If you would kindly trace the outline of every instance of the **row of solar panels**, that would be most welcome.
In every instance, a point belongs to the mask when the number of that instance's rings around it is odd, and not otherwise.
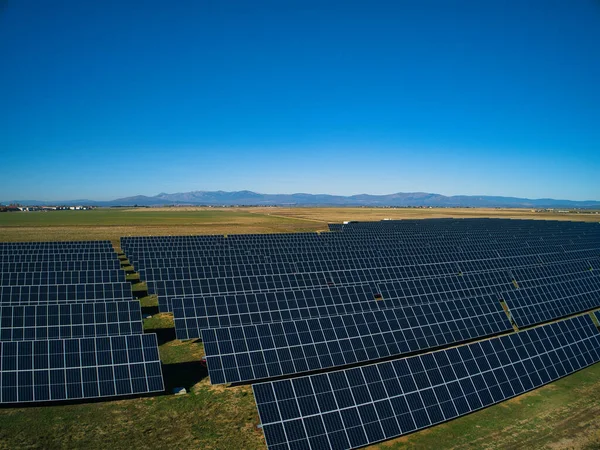
[[[600,255],[600,244],[563,244],[532,247],[518,245],[509,247],[499,248],[495,246],[480,246],[441,248],[434,249],[426,248],[405,248],[372,246],[360,248],[333,249],[319,248],[285,252],[281,251],[269,252],[253,251],[232,253],[217,251],[170,250],[162,251],[150,251],[131,259],[130,263],[135,266],[140,265],[139,269],[155,266],[162,267],[176,267],[172,265],[153,264],[154,261],[170,264],[177,260],[188,260],[196,266],[203,266],[266,263],[308,261],[328,261],[342,259],[383,258],[401,258],[405,260],[409,258],[443,258],[448,261],[531,255],[538,255],[552,253],[595,252],[596,257]]]
[[[7,341],[82,338],[118,335],[143,334],[143,328],[141,310],[139,301],[129,300],[83,303],[68,303],[64,304],[52,303],[33,305],[0,305],[0,341]]]
[[[272,450],[311,448],[342,450],[359,447],[396,437],[461,416],[521,394],[600,361],[600,334],[589,316],[582,316],[516,333],[466,345],[402,359],[349,369],[253,385],[253,390],[268,448]]]
[[[568,251],[586,249],[600,249],[600,243],[595,241],[571,243],[567,242],[557,243],[542,243],[528,244],[519,242],[510,244],[480,243],[482,244],[473,243],[462,245],[450,245],[428,246],[379,243],[366,243],[362,245],[340,246],[322,246],[318,245],[292,248],[281,246],[269,248],[260,248],[253,246],[246,249],[219,249],[201,250],[190,248],[174,249],[170,247],[164,249],[144,251],[137,255],[133,254],[128,255],[130,261],[134,263],[139,259],[144,259],[149,252],[156,258],[162,258],[192,256],[225,256],[248,255],[276,255],[294,253],[342,253],[350,251],[395,251],[404,254],[411,254],[415,255],[424,254],[470,252],[485,251],[496,251],[500,252],[520,249],[524,251],[534,252],[545,251]]]
[[[22,254],[18,251],[17,253],[0,255],[0,264],[9,263],[25,263],[48,262],[75,261],[90,261],[115,260],[117,256],[115,252],[95,253],[85,253],[81,252],[71,253],[54,253],[32,254]]]
[[[579,278],[594,276],[599,272],[591,269],[600,267],[600,260],[587,260],[585,261],[561,263],[528,268],[516,268],[509,271],[503,268],[487,271],[445,272],[450,267],[444,266],[434,275],[429,272],[410,271],[403,268],[367,269],[332,272],[267,275],[216,278],[212,279],[188,279],[152,281],[147,282],[149,291],[158,294],[159,309],[164,312],[171,311],[170,301],[174,298],[194,295],[212,296],[234,294],[288,291],[365,284],[372,286],[372,295],[377,293],[401,298],[460,289],[485,288],[500,286],[504,290],[514,287],[515,282],[525,287],[535,280],[552,279],[561,280],[571,276]]]
[[[514,281],[508,273],[498,273],[494,272],[486,274],[405,281],[395,281],[383,280],[369,284],[360,282],[328,287],[317,287],[298,289],[284,285],[270,291],[266,289],[257,289],[253,292],[244,284],[228,286],[222,286],[222,295],[212,294],[203,294],[201,289],[194,289],[185,281],[176,282],[166,287],[164,292],[159,293],[161,299],[160,304],[166,309],[171,310],[174,299],[181,297],[201,297],[207,300],[215,297],[224,307],[234,299],[244,302],[248,299],[263,298],[271,298],[274,305],[289,301],[289,297],[302,298],[305,293],[317,290],[322,293],[324,299],[333,302],[340,290],[354,286],[362,286],[367,295],[356,301],[364,301],[381,298],[386,305],[395,302],[427,302],[442,301],[467,295],[492,294],[512,291],[516,289]],[[589,272],[561,275],[557,276],[533,275],[527,279],[523,278],[520,288],[534,287],[572,280],[596,279],[599,275]],[[261,309],[264,305],[258,302],[257,309]]]
[[[202,256],[180,257],[160,257],[154,254],[142,260],[138,260],[135,264],[137,271],[155,267],[162,268],[175,267],[222,266],[267,264],[282,263],[296,263],[311,262],[315,263],[330,261],[340,261],[347,260],[368,262],[369,260],[382,258],[393,259],[404,265],[426,265],[440,263],[491,260],[529,256],[536,257],[542,263],[549,257],[553,257],[558,260],[562,258],[566,260],[589,258],[595,258],[600,256],[600,250],[592,249],[586,249],[570,251],[546,251],[534,252],[527,249],[515,249],[511,251],[482,251],[424,254],[416,255],[394,250],[388,251],[372,251],[368,250],[356,252],[317,253],[272,255],[268,256],[260,255],[240,255],[233,257],[226,256],[210,257]]]
[[[69,254],[75,252],[88,255],[97,254],[108,254],[112,257],[116,257],[115,249],[101,247],[103,248],[79,248],[75,249],[69,248],[0,248],[0,256],[15,255],[33,255],[56,254]]]
[[[127,282],[111,283],[76,284],[60,285],[41,285],[19,286],[0,286],[0,304],[32,304],[55,303],[109,301],[117,299],[126,300],[130,300],[133,298],[131,284]]]
[[[501,294],[499,298],[493,295],[470,296],[460,299],[433,303],[404,305],[396,303],[383,308],[344,314],[333,314],[331,309],[320,316],[308,318],[283,317],[284,310],[277,310],[280,316],[252,313],[237,313],[242,318],[238,323],[250,325],[224,326],[219,320],[219,305],[212,309],[202,302],[203,298],[174,300],[174,314],[177,337],[183,339],[203,337],[212,383],[246,381],[368,361],[436,347],[510,330],[512,326],[500,302],[504,301],[511,318],[521,328],[556,319],[600,307],[600,280],[596,277],[584,281],[578,280],[529,288]],[[234,315],[229,309],[222,314],[230,321]]]
[[[520,248],[542,249],[546,247],[560,249],[564,251],[579,249],[583,246],[587,248],[600,248],[600,239],[596,238],[584,239],[564,239],[554,238],[543,241],[530,239],[503,241],[484,239],[479,242],[473,239],[457,242],[445,240],[438,242],[406,242],[394,240],[388,242],[382,241],[372,241],[324,243],[293,245],[284,244],[270,245],[262,245],[250,244],[246,246],[219,246],[207,248],[184,244],[180,245],[165,245],[134,250],[127,252],[129,258],[132,262],[145,257],[151,252],[161,256],[190,255],[219,256],[230,256],[252,254],[275,255],[285,253],[312,253],[320,251],[329,252],[341,252],[367,250],[399,250],[418,254],[423,253],[445,253],[463,251],[501,250]]]
[[[375,233],[329,233],[261,235],[253,238],[237,239],[233,237],[223,237],[218,240],[208,241],[198,240],[167,238],[159,240],[135,243],[122,243],[126,250],[133,251],[156,248],[167,245],[195,247],[201,249],[207,249],[223,247],[243,248],[249,245],[269,246],[282,245],[310,245],[318,243],[329,245],[348,243],[358,243],[366,241],[388,242],[399,241],[423,242],[438,241],[461,242],[471,239],[478,241],[486,238],[500,242],[508,242],[516,240],[549,241],[557,238],[582,240],[593,237],[597,231],[597,226],[590,226],[585,230],[578,229],[558,230],[549,229],[534,233],[516,230],[496,232],[482,230],[475,232],[434,233],[413,234],[402,234],[385,232]]]
[[[1,307],[3,325],[0,332],[0,404],[69,400],[92,399],[101,397],[124,396],[164,391],[156,334],[141,334],[141,318],[139,312],[139,302],[132,302],[119,303],[107,303],[105,308],[95,304],[94,313],[78,310],[76,305],[60,305],[60,311],[51,311],[47,314],[37,309],[33,314],[27,310],[17,311],[9,307]],[[6,323],[10,316],[10,328]],[[90,305],[85,305],[83,309],[89,309]],[[51,310],[55,306],[47,306]]]
[[[402,271],[409,278],[471,272],[481,272],[519,267],[537,266],[541,264],[541,257],[528,255],[521,257],[485,259],[469,261],[442,262],[429,264],[418,264],[409,258],[396,258],[376,257],[368,259],[342,259],[334,260],[267,263],[218,265],[206,266],[152,267],[138,270],[140,275],[144,280],[153,281],[187,279],[204,279],[244,276],[339,272],[352,270],[385,269]],[[576,261],[584,261],[582,258],[572,260],[568,254],[556,254],[561,260],[549,261],[549,257],[544,255],[545,264],[550,263]],[[591,263],[600,260],[600,255],[596,258],[584,258]]]
[[[73,339],[52,339],[0,342],[0,404],[89,399],[104,397],[133,395],[164,391],[157,339],[156,334],[136,334],[134,335],[96,337]]]
[[[0,286],[35,285],[66,284],[86,284],[97,283],[126,282],[126,277],[125,272],[120,269],[107,269],[105,270],[64,271],[30,272],[0,272]]]
[[[600,250],[585,250],[534,253],[526,250],[520,250],[497,252],[481,251],[465,253],[466,252],[408,255],[400,251],[384,251],[386,250],[356,252],[352,251],[332,253],[320,253],[273,255],[246,255],[211,257],[200,256],[159,258],[153,254],[142,260],[135,262],[137,270],[155,267],[159,268],[180,267],[250,265],[286,263],[292,264],[305,263],[316,263],[347,260],[352,261],[367,261],[380,258],[394,259],[405,265],[427,265],[441,263],[459,262],[463,263],[510,258],[518,258],[529,256],[536,258],[541,263],[545,263],[549,259],[562,260],[570,260],[588,258],[597,258],[600,254]]]
[[[415,241],[407,242],[393,238],[386,240],[363,239],[354,241],[317,242],[262,244],[252,243],[243,246],[233,245],[226,245],[206,247],[186,244],[178,245],[163,245],[130,250],[127,253],[131,261],[148,252],[167,253],[193,253],[218,254],[244,254],[250,251],[257,253],[272,254],[287,252],[303,253],[323,249],[329,251],[342,251],[347,249],[384,248],[414,251],[421,249],[442,252],[455,251],[460,248],[466,251],[484,248],[498,250],[517,247],[541,248],[547,246],[559,247],[566,244],[566,248],[579,245],[598,246],[600,239],[596,236],[583,239],[571,239],[563,237],[554,237],[543,240],[528,237],[519,239],[502,240],[485,237],[477,239],[470,238],[461,240],[451,240],[445,239],[438,241]]]
[[[121,265],[120,260],[116,259],[89,261],[84,260],[74,261],[57,261],[35,262],[22,262],[0,263],[0,273],[23,272],[49,272],[72,271],[103,270],[121,269]]]
[[[485,272],[526,267],[538,267],[542,265],[568,264],[581,270],[599,268],[600,256],[593,258],[581,258],[572,255],[558,253],[539,257],[528,255],[521,257],[482,259],[469,261],[459,261],[418,264],[408,258],[377,258],[353,260],[349,259],[287,263],[240,264],[225,266],[199,266],[151,268],[138,270],[142,279],[150,281],[197,280],[216,280],[208,284],[220,284],[219,280],[225,278],[245,277],[250,280],[252,277],[316,275],[324,279],[333,281],[360,272],[387,272],[389,279],[405,278],[407,279],[433,277],[474,272]]]
[[[32,249],[37,248],[43,249],[44,248],[61,249],[66,248],[73,249],[74,251],[80,248],[96,248],[113,249],[112,243],[107,240],[102,241],[69,241],[39,242],[0,242],[0,249],[26,249],[28,248]]]

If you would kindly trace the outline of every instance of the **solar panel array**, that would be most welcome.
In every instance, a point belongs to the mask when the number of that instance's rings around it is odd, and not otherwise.
[[[268,447],[272,450],[304,448],[335,449],[346,449],[359,447],[406,434],[474,411],[523,393],[600,361],[600,335],[588,315],[460,347],[383,363],[321,374],[254,385],[253,389]]]
[[[117,255],[109,241],[72,242],[0,243],[0,404],[72,400],[150,393],[164,390],[156,335],[143,333],[140,303],[133,299],[131,286],[126,280]]]
[[[588,315],[521,330],[600,307],[600,224],[594,223],[497,219],[434,219],[331,224],[330,232],[260,235],[139,237],[122,239],[120,244],[150,290],[158,295],[160,311],[172,311],[178,339],[202,338],[212,384],[250,382],[286,377],[291,379],[254,384],[256,399],[269,448],[351,448],[377,442],[456,417],[534,388],[598,361],[598,332]]]
[[[433,348],[512,330],[510,323],[500,304],[489,297],[416,306],[410,306],[374,312],[328,317],[327,318],[227,328],[203,329],[202,336],[212,383],[229,383],[275,377],[381,359]]]
[[[138,335],[98,337],[75,339],[64,339],[6,342],[0,342],[0,403],[16,403],[87,399],[164,391],[156,334]]]

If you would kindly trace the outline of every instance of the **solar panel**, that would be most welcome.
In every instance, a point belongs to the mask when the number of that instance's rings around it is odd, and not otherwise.
[[[381,286],[379,290],[389,292],[388,297],[406,297],[406,292],[420,292],[412,295],[424,295],[425,290],[431,289],[435,292],[445,292],[468,289],[484,289],[483,293],[499,292],[511,287],[515,278],[526,287],[584,278],[593,275],[589,268],[589,263],[580,261],[557,264],[525,270],[513,270],[513,275],[501,270],[482,271],[458,274],[460,264],[441,266],[436,265],[408,267],[394,267],[323,272],[227,277],[200,279],[183,279],[152,281],[147,281],[149,292],[159,295],[159,307],[162,312],[171,311],[170,298],[200,295],[211,295],[307,289],[328,286],[347,286],[356,284],[373,283]],[[402,285],[399,289],[397,280],[401,280]]]
[[[156,334],[136,335],[73,339],[43,340],[11,342],[0,342],[0,400],[2,404],[84,399],[162,392],[164,389]]]
[[[238,277],[245,276],[292,274],[307,273],[321,273],[379,269],[393,272],[395,277],[408,278],[421,278],[472,272],[477,273],[511,269],[514,277],[520,280],[522,272],[514,273],[520,270],[524,271],[523,278],[533,278],[532,271],[541,274],[550,271],[556,275],[588,270],[596,264],[600,265],[600,257],[592,260],[588,258],[571,261],[549,261],[541,268],[538,256],[525,256],[523,257],[484,259],[471,261],[442,262],[421,265],[407,257],[381,257],[315,261],[285,262],[219,265],[154,267],[143,268],[138,270],[141,279],[148,281]]]
[[[43,255],[47,254],[52,255],[69,254],[74,253],[88,255],[105,255],[114,258],[118,256],[113,248],[82,248],[64,247],[58,248],[44,247],[32,248],[34,247],[18,248],[10,248],[0,247],[0,255]]]
[[[125,271],[118,269],[112,270],[98,270],[76,271],[36,272],[26,273],[22,272],[4,273],[0,273],[0,286],[14,286],[66,284],[82,284],[103,283],[126,282]]]
[[[437,347],[512,330],[512,326],[499,303],[491,297],[392,309],[327,318],[229,328],[206,329],[201,332],[210,378],[213,384],[230,383],[282,376],[375,360]],[[198,330],[188,330],[186,337],[197,337]]]
[[[88,261],[70,261],[48,262],[32,262],[0,263],[0,272],[4,273],[17,272],[49,272],[72,271],[103,270],[120,269],[121,265],[119,259],[110,260]]]
[[[204,257],[234,257],[252,255],[275,256],[293,254],[313,254],[318,260],[322,255],[333,254],[354,253],[354,252],[401,256],[406,255],[414,256],[421,255],[444,255],[448,254],[480,252],[495,252],[500,256],[509,256],[514,254],[523,255],[532,255],[540,253],[556,253],[565,251],[564,245],[550,244],[524,245],[520,242],[510,244],[489,244],[485,242],[458,246],[448,246],[438,245],[429,247],[419,243],[401,246],[388,243],[376,243],[370,241],[357,245],[324,246],[318,243],[313,246],[298,248],[286,246],[281,246],[270,248],[259,248],[252,246],[247,248],[211,249],[190,249],[186,247],[179,249],[156,250],[148,252],[155,258],[165,259],[183,257],[193,258]],[[600,244],[590,245],[574,245],[569,250],[594,249],[598,250]],[[136,253],[129,253],[128,258],[135,265],[137,258]]]
[[[11,304],[32,304],[55,303],[82,302],[108,301],[121,300],[132,300],[133,298],[130,282],[122,283],[107,283],[85,284],[57,285],[17,286],[4,286],[0,287],[0,304],[6,305]]]
[[[385,298],[405,298],[421,296],[430,296],[426,301],[437,301],[434,295],[445,294],[452,296],[467,297],[456,292],[468,290],[472,291],[471,296],[483,295],[505,290],[513,285],[511,276],[506,272],[494,272],[478,274],[470,274],[401,281],[385,278],[390,275],[383,272],[373,271],[368,276],[355,273],[343,279],[333,276],[329,278],[321,274],[311,274],[271,276],[243,277],[220,279],[216,284],[211,280],[179,280],[156,282],[148,282],[149,290],[158,294],[159,310],[164,312],[173,310],[170,304],[173,298],[178,297],[201,295],[206,296],[224,294],[296,291],[319,288],[334,287],[349,287],[353,285],[369,284],[378,287],[375,292],[386,293]]]
[[[232,294],[221,296],[198,296],[172,299],[172,308],[175,320],[176,328],[211,328],[285,321],[323,317],[428,303],[432,303],[491,295],[513,286],[511,278],[508,274],[484,274],[471,277],[459,276],[446,279],[427,279],[421,280],[345,286],[316,289]],[[159,310],[164,310],[167,298],[159,296]],[[192,321],[184,325],[177,325],[180,320]]]
[[[116,253],[90,254],[74,253],[54,254],[36,254],[32,255],[22,254],[18,254],[0,255],[0,263],[36,262],[51,262],[70,261],[111,260],[116,259]]]
[[[224,296],[177,298],[173,298],[173,312],[176,328],[201,329],[297,320],[383,309],[395,306],[389,302],[376,300],[373,296],[374,289],[369,286],[349,286],[346,287],[300,291],[284,291],[268,293],[238,294]],[[188,324],[178,324],[178,321],[186,321]]]
[[[501,298],[506,302],[512,318],[519,327],[524,327],[600,307],[600,277],[595,276],[573,281],[569,281],[548,285],[510,291],[501,294]]]
[[[140,305],[138,301],[54,304],[22,306],[23,305],[0,306],[0,341],[7,341],[57,339],[63,339],[117,335],[139,334],[143,333],[143,328]]]
[[[24,242],[4,242],[0,243],[0,248],[5,249],[17,249],[40,248],[70,248],[74,249],[85,248],[98,248],[113,249],[112,243],[107,240],[102,241],[64,241]]]
[[[305,448],[344,449],[359,447],[402,435],[443,422],[518,395],[581,369],[600,360],[600,335],[589,316],[580,316],[560,322],[459,347],[392,361],[332,372],[252,385],[268,448],[274,450]]]

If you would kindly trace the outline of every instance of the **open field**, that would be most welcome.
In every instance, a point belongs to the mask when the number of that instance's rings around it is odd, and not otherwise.
[[[150,296],[141,299],[144,312],[153,315],[144,321],[145,331],[158,333],[167,393],[158,396],[80,404],[67,404],[21,408],[0,408],[0,449],[26,448],[39,449],[79,448],[98,449],[166,448],[233,449],[265,449],[262,431],[256,428],[258,417],[250,386],[226,388],[210,385],[206,371],[199,362],[204,352],[202,344],[195,341],[182,342],[175,339],[172,315],[155,313],[156,297]],[[118,239],[120,235],[217,233],[284,232],[324,230],[328,221],[421,217],[427,214],[449,214],[455,217],[485,215],[487,210],[436,210],[341,208],[228,208],[223,210],[205,209],[181,210],[106,210],[46,213],[20,213],[0,214],[0,241],[76,239]],[[600,403],[597,399],[600,388],[600,363],[522,396],[441,425],[372,447],[379,449],[518,449],[522,448],[585,449],[600,448]],[[526,218],[531,212],[513,210],[489,210],[489,216],[494,213]],[[171,388],[183,386],[190,392],[182,396],[170,395]],[[565,214],[560,217],[586,221],[590,216]],[[550,218],[543,213],[536,218]]]
[[[436,208],[428,209],[406,208],[284,208],[263,207],[249,208],[216,208],[183,207],[177,208],[100,209],[88,211],[65,211],[4,213],[0,214],[0,241],[13,241],[109,239],[117,245],[120,236],[261,233],[327,231],[327,223],[348,220],[412,219],[442,217],[472,218],[477,217],[490,217],[590,221],[600,222],[600,214],[588,213],[536,213],[523,209]]]
[[[222,209],[210,208],[190,210],[159,210],[140,208],[138,209],[101,209],[86,211],[64,211],[9,213],[0,214],[0,241],[12,241],[109,239],[118,247],[120,236],[127,236],[213,234],[299,232],[323,230],[327,228],[326,223],[306,220],[290,217],[271,216],[267,214],[258,214],[230,208]]]
[[[600,222],[600,215],[595,212],[579,213],[533,212],[529,209],[474,208],[330,208],[324,207],[322,208],[261,208],[241,209],[249,212],[276,215],[280,217],[286,217],[319,221],[330,223],[340,223],[346,220],[371,221],[380,220],[387,218],[392,219],[454,218],[500,218],[523,219],[566,220]]]

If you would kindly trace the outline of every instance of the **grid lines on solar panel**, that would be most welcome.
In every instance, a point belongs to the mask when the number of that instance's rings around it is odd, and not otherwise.
[[[147,281],[198,279],[267,275],[308,273],[370,269],[393,270],[398,272],[401,277],[405,278],[430,277],[462,273],[495,271],[505,269],[526,269],[532,267],[539,269],[540,261],[536,256],[519,257],[455,262],[438,262],[427,264],[420,264],[406,258],[392,258],[378,257],[366,259],[350,259],[315,261],[238,264],[221,265],[152,267],[144,268],[138,270],[141,279]],[[569,261],[548,261],[549,265],[565,266],[571,272],[589,270],[592,260],[586,258],[581,260]],[[595,258],[594,262],[600,265],[600,258]],[[557,271],[563,267],[556,267]]]
[[[590,256],[579,252],[564,253],[560,252],[527,255],[518,254],[501,257],[496,253],[467,252],[439,255],[393,255],[369,253],[347,254],[315,254],[308,258],[304,255],[287,254],[274,257],[257,256],[221,257],[212,259],[207,257],[162,259],[155,255],[133,262],[139,272],[148,269],[148,274],[152,275],[152,268],[160,269],[172,267],[181,267],[177,273],[185,274],[189,278],[226,276],[237,275],[223,270],[235,270],[239,271],[249,265],[258,265],[260,272],[240,272],[239,275],[289,273],[383,267],[416,266],[439,264],[458,264],[461,271],[478,271],[482,268],[470,268],[471,265],[484,264],[491,265],[491,268],[508,268],[534,265],[542,263],[576,261]],[[182,268],[189,268],[187,272],[182,272]],[[159,278],[150,276],[150,280]],[[236,268],[230,266],[242,266]]]
[[[140,303],[136,301],[121,301],[116,302],[74,303],[61,304],[0,306],[0,341],[7,341],[57,339],[64,339],[115,335],[142,334],[143,328]]]
[[[25,341],[13,342],[0,342],[0,404],[85,399],[140,394],[163,391],[164,387],[158,351],[156,334],[139,335],[117,336],[91,338]]]
[[[492,297],[393,309],[381,311],[309,320],[240,327],[209,329],[201,331],[211,383],[216,384],[249,381],[347,365],[415,352],[512,330],[511,325],[499,302]]]
[[[111,260],[116,259],[116,254],[91,254],[69,253],[64,254],[53,254],[23,255],[19,254],[15,255],[0,255],[0,263],[36,262],[49,262],[72,261]]]
[[[122,283],[106,283],[84,284],[58,285],[14,286],[4,286],[0,287],[0,304],[32,304],[55,303],[80,302],[108,301],[115,300],[133,300],[131,284],[127,282]]]
[[[512,286],[512,277],[506,272],[491,272],[485,273],[433,278],[425,278],[402,281],[394,280],[385,280],[385,274],[377,280],[370,279],[340,282],[340,280],[330,281],[313,277],[260,277],[253,278],[243,277],[239,280],[241,284],[231,284],[238,280],[226,279],[222,280],[224,284],[218,285],[210,284],[209,280],[181,280],[158,282],[148,282],[149,289],[154,288],[158,296],[159,310],[165,312],[172,310],[172,299],[178,297],[202,295],[206,298],[210,295],[225,294],[299,291],[318,288],[325,289],[329,285],[331,289],[361,285],[372,281],[377,287],[376,292],[382,293],[386,299],[411,298],[411,302],[420,296],[419,303],[456,298],[473,297],[502,291]]]
[[[460,260],[479,259],[491,259],[499,257],[496,252],[461,253],[428,255],[424,254],[416,255],[407,255],[403,252],[382,249],[378,251],[369,250],[362,251],[332,252],[304,253],[300,254],[294,253],[286,253],[275,255],[229,255],[223,256],[191,255],[176,255],[164,256],[153,254],[138,259],[132,258],[130,260],[137,270],[152,267],[225,265],[234,264],[249,264],[285,262],[289,263],[319,261],[334,261],[344,259],[359,259],[379,257],[386,257],[403,258],[407,264],[424,264],[438,262],[452,262]]]
[[[375,300],[373,296],[373,289],[367,286],[349,286],[332,289],[320,289],[304,291],[286,291],[267,293],[230,295],[223,297],[202,297],[180,298],[173,299],[173,310],[176,328],[201,329],[297,320],[375,310],[386,309],[394,304]],[[182,325],[180,321],[190,321],[187,325]]]
[[[160,259],[180,258],[185,257],[191,258],[206,257],[235,257],[247,255],[258,255],[275,257],[292,254],[307,255],[302,258],[319,258],[323,256],[333,258],[327,255],[343,254],[362,254],[366,256],[374,256],[378,254],[392,256],[400,256],[404,255],[415,256],[421,255],[440,256],[459,253],[486,252],[495,253],[501,256],[524,255],[565,252],[564,246],[546,244],[534,247],[525,247],[519,244],[513,245],[494,245],[482,243],[478,245],[442,247],[425,247],[421,245],[399,247],[387,244],[377,245],[370,243],[364,243],[363,245],[341,246],[325,248],[321,245],[304,249],[279,248],[275,249],[237,249],[197,250],[184,248],[180,250],[159,250],[151,252],[153,257]],[[570,250],[598,249],[599,245],[592,246],[584,245],[570,248]],[[138,255],[130,254],[127,258],[135,265]]]
[[[0,272],[6,273],[15,272],[56,272],[65,271],[108,270],[121,268],[120,262],[117,258],[113,260],[85,261],[69,261],[47,262],[28,262],[6,263],[0,263]]]
[[[599,361],[600,336],[590,317],[586,315],[512,334],[427,354],[349,369],[253,385],[254,392],[268,448],[274,450],[302,448],[345,449],[359,447],[402,435],[437,424],[502,401],[548,383]]]
[[[390,308],[494,295],[500,298],[499,292],[514,288],[511,277],[507,273],[497,274],[492,273],[469,276],[460,276],[444,279],[428,279],[400,282],[380,283],[376,286],[368,285],[357,285],[305,290],[241,294],[233,294],[222,296],[198,296],[172,299],[172,304],[176,330],[180,337],[184,337],[187,329],[203,329],[306,319],[386,309]],[[380,301],[375,294],[381,294]],[[159,295],[159,307],[162,299]]]
[[[65,271],[47,272],[32,272],[28,273],[22,272],[4,273],[0,273],[0,286],[48,285],[57,284],[80,284],[126,282],[125,271],[118,269],[112,270]]]
[[[116,252],[111,248],[35,248],[29,247],[27,248],[0,248],[0,255],[33,255],[56,254],[56,255],[73,253],[89,255],[107,255],[111,258],[116,258],[117,256]]]
[[[26,247],[30,246],[39,247],[54,247],[58,248],[65,247],[84,247],[86,246],[95,247],[112,248],[112,243],[108,240],[93,240],[89,241],[38,241],[16,242],[6,242],[0,243],[0,247],[12,248],[15,247],[19,248],[24,246]]]
[[[201,294],[206,295],[233,292],[252,292],[264,290],[276,290],[310,288],[325,285],[342,285],[359,284],[372,281],[405,280],[429,278],[441,278],[461,274],[470,277],[485,273],[502,272],[502,268],[493,267],[482,265],[477,267],[471,266],[472,272],[462,272],[460,263],[405,266],[366,267],[349,270],[333,270],[325,271],[311,270],[254,275],[236,274],[224,269],[213,275],[198,277],[199,273],[191,268],[144,270],[140,271],[141,276],[149,282],[149,289],[161,295],[181,296],[186,294],[183,289],[188,288],[188,294]],[[557,263],[541,267],[515,268],[511,270],[514,280],[526,282],[548,278],[574,279],[589,272],[590,265],[589,261]],[[165,276],[151,277],[145,276],[149,271],[153,274],[163,272]]]
[[[524,327],[600,307],[600,277],[592,276],[585,279],[563,282],[547,285],[509,291],[501,294],[502,299],[506,302],[512,318],[519,327]]]

